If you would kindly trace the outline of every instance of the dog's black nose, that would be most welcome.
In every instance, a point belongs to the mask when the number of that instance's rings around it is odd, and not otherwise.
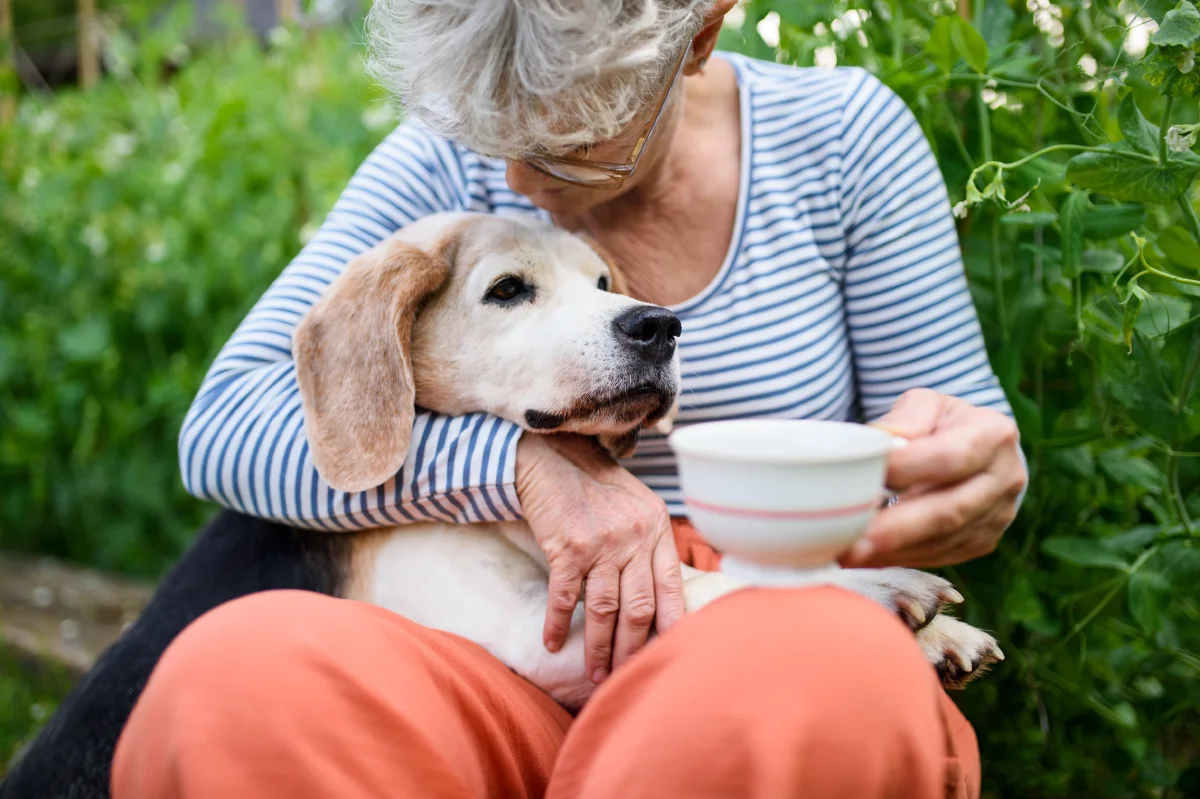
[[[654,364],[666,363],[673,357],[676,344],[676,337],[680,335],[682,328],[679,319],[665,308],[646,305],[630,309],[617,316],[613,324],[619,340]]]

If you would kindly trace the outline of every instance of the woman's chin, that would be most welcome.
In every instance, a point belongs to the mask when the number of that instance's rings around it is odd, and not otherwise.
[[[552,214],[564,216],[582,213],[603,203],[613,197],[615,193],[611,191],[601,191],[580,187],[569,186],[544,189],[525,195],[533,205]]]

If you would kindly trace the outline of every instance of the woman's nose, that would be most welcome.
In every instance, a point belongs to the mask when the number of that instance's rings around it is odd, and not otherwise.
[[[515,192],[525,196],[530,196],[542,190],[556,188],[563,188],[566,184],[542,173],[533,168],[523,161],[509,161],[506,168],[506,180],[509,187]]]

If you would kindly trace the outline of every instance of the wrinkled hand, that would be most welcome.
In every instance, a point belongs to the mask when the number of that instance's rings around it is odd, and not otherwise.
[[[922,389],[906,392],[888,414],[874,424],[910,441],[890,457],[887,476],[888,487],[899,495],[899,502],[879,512],[863,536],[842,560],[842,565],[850,567],[899,565],[918,568],[956,564],[991,553],[1017,512],[1016,501],[1028,478],[1018,451],[1018,431],[1011,419],[996,411],[976,407],[962,400]]]
[[[556,651],[564,644],[580,594],[584,593],[586,669],[597,684],[644,645],[652,623],[663,632],[683,615],[682,579],[669,516],[665,505],[653,492],[590,440],[579,436],[527,434],[517,444],[516,487],[525,517],[550,564],[549,597],[543,640],[550,651]]]

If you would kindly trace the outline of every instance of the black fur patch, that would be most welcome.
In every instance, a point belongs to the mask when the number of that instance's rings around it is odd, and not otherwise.
[[[525,419],[530,428],[536,430],[551,430],[559,427],[565,422],[565,417],[560,414],[551,413],[534,410],[527,410],[525,413]]]

